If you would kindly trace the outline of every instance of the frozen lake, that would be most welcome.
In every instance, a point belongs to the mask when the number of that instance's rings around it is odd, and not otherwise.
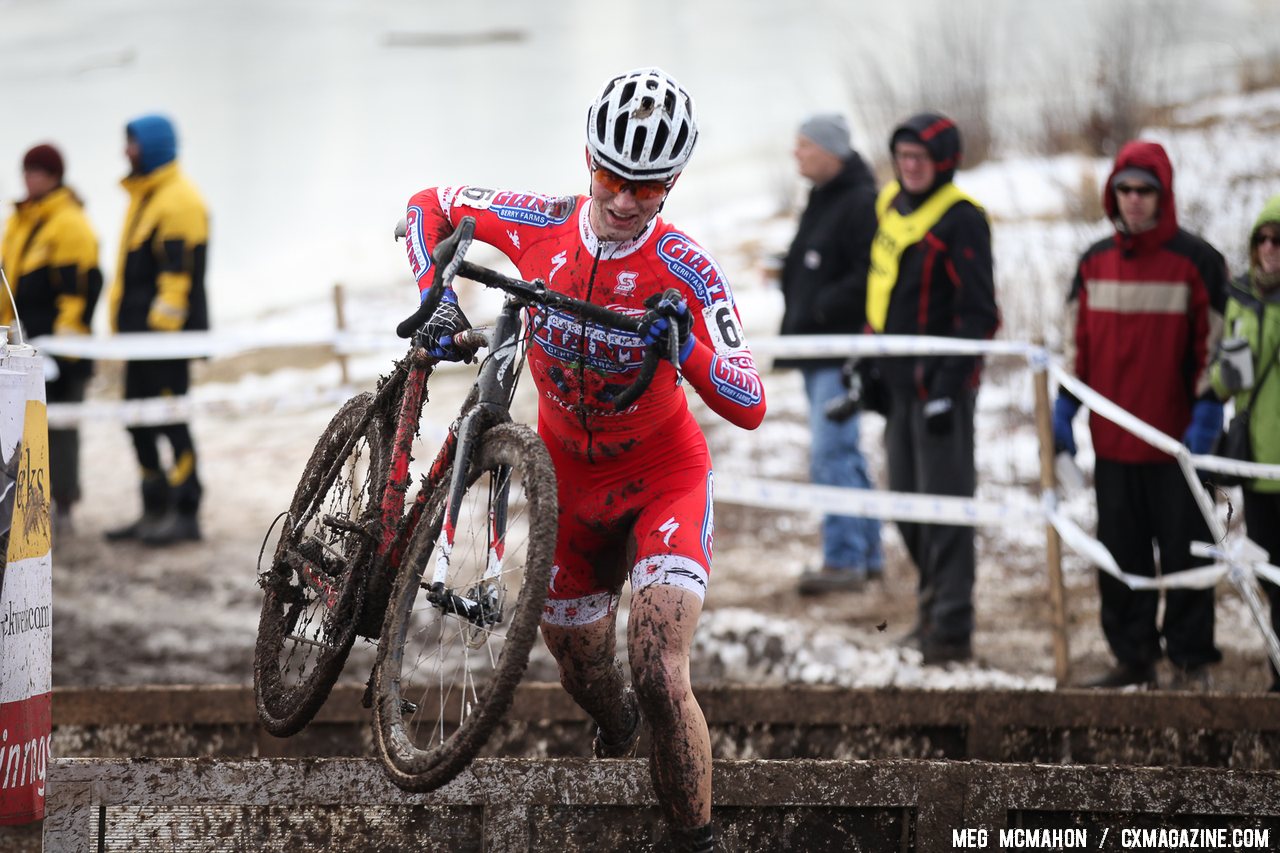
[[[1012,121],[1046,92],[1062,93],[1064,69],[1088,66],[1089,39],[1121,8],[1177,10],[1177,65],[1165,70],[1171,87],[1204,88],[1259,45],[1280,5],[1268,0],[1226,2],[1067,0],[1058,4],[1007,3],[1006,0],[886,5],[862,0],[781,3],[775,0],[651,0],[644,4],[390,2],[390,0],[0,0],[0,197],[8,201],[22,194],[21,154],[36,141],[52,140],[65,150],[69,182],[85,198],[102,243],[102,266],[110,279],[126,196],[116,184],[125,171],[123,123],[142,112],[164,111],[176,119],[183,161],[213,210],[210,291],[217,323],[248,319],[269,308],[328,298],[330,285],[339,280],[355,288],[409,278],[390,230],[409,195],[424,186],[458,181],[558,193],[585,191],[581,141],[585,106],[609,74],[646,64],[659,64],[682,80],[699,103],[703,140],[666,213],[716,251],[736,237],[726,211],[777,207],[796,187],[789,154],[795,124],[816,109],[844,108],[854,114],[859,148],[879,150],[885,129],[874,125],[886,80],[909,89],[935,58],[930,39],[943,39],[949,26],[987,32],[999,104]],[[1086,73],[1064,74],[1083,87]]]

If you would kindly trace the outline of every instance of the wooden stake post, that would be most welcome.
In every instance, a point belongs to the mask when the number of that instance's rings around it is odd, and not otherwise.
[[[1046,522],[1047,563],[1050,583],[1049,589],[1055,665],[1055,677],[1059,688],[1067,685],[1070,670],[1067,628],[1065,591],[1061,563],[1061,542],[1055,527]],[[1057,487],[1054,466],[1054,448],[1048,380],[1048,371],[1042,366],[1033,366],[1033,378],[1035,393],[1036,423],[1040,449],[1040,479],[1042,495],[1053,493]]]

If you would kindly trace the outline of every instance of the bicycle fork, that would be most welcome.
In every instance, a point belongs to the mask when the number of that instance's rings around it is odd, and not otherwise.
[[[496,479],[489,484],[485,567],[475,584],[463,592],[448,589],[446,585],[457,533],[458,519],[466,489],[471,479],[469,469],[478,442],[488,428],[509,419],[507,403],[516,378],[513,368],[517,335],[520,325],[516,306],[509,303],[497,320],[493,337],[495,344],[478,380],[480,389],[478,404],[463,417],[457,431],[457,446],[445,514],[435,549],[436,556],[432,579],[428,588],[431,600],[446,613],[456,614],[468,624],[463,637],[473,649],[483,644],[489,630],[502,621],[505,588],[501,581],[505,553],[511,468],[505,465],[498,467]]]

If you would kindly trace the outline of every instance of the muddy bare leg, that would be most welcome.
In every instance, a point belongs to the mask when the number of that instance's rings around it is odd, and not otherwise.
[[[561,684],[580,707],[595,720],[606,740],[617,741],[631,732],[635,724],[630,707],[622,701],[625,688],[623,673],[616,657],[615,613],[586,625],[568,626],[551,625],[544,622],[541,627],[544,641],[558,664]]]
[[[651,728],[650,773],[657,798],[670,825],[674,828],[701,827],[710,822],[712,778],[711,749],[706,721],[691,689],[688,658],[702,603],[696,594],[672,586],[654,585],[642,589],[633,596],[628,627],[628,649],[634,685],[643,713]]]

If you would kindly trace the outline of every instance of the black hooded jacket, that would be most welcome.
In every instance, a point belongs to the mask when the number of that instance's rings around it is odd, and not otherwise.
[[[995,297],[990,227],[984,212],[967,201],[960,201],[949,208],[921,240],[905,249],[900,259],[897,280],[890,297],[884,334],[942,336],[983,340],[993,337],[1000,323]],[[877,361],[881,375],[888,384],[915,394],[920,399],[954,397],[964,389],[977,387],[982,359],[971,356],[946,356],[882,358]],[[952,121],[943,116],[927,113],[912,117],[893,132],[890,145],[903,138],[924,144],[938,173],[929,191],[918,195],[900,191],[890,203],[904,214],[917,208],[942,187],[951,182],[962,156],[961,136]]]
[[[780,333],[785,335],[861,333],[865,325],[866,284],[870,246],[876,230],[875,198],[876,190],[874,178],[862,158],[855,152],[848,157],[841,172],[825,184],[813,188],[783,266],[781,284],[784,300],[784,312]],[[839,365],[844,359],[820,360],[780,360],[775,367]]]

